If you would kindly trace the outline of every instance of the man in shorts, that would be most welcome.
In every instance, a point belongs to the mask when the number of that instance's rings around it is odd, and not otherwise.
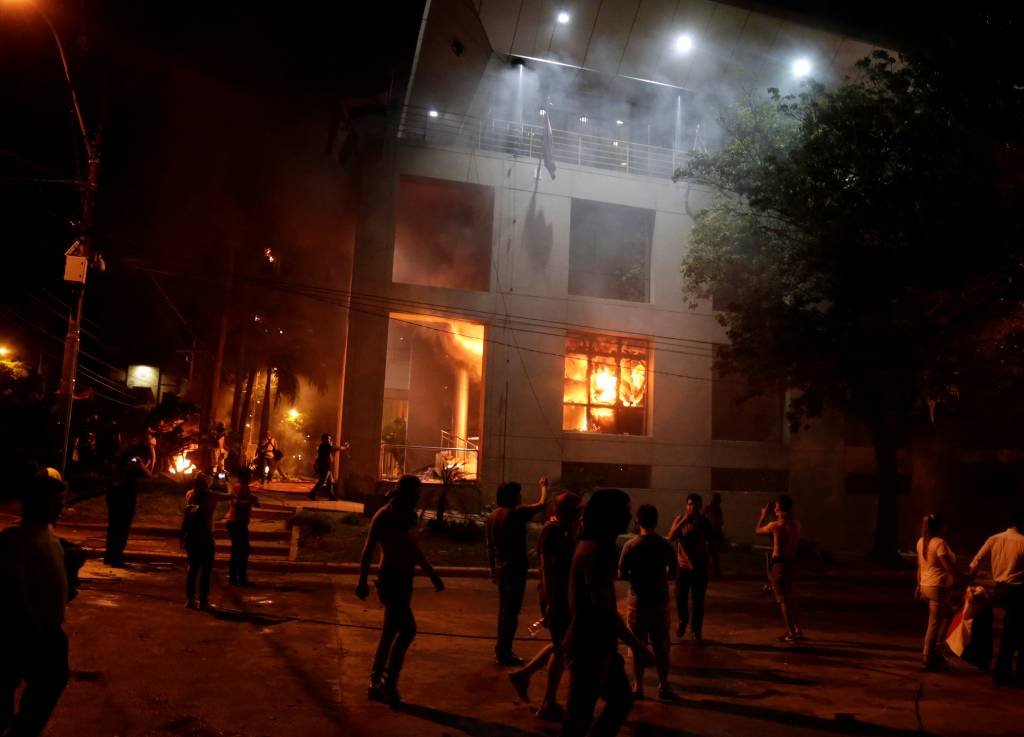
[[[791,643],[804,639],[803,634],[798,625],[796,605],[792,593],[794,570],[801,529],[799,524],[792,515],[793,503],[788,495],[780,495],[774,502],[770,502],[763,508],[755,531],[758,535],[772,535],[772,551],[769,568],[769,578],[775,598],[780,608],[788,632],[779,639]],[[774,511],[775,520],[767,521],[768,516]]]
[[[673,545],[657,533],[658,513],[654,505],[644,504],[638,508],[636,516],[641,533],[624,545],[619,562],[619,578],[630,582],[627,623],[638,640],[651,646],[655,655],[659,682],[658,696],[663,699],[671,699],[674,695],[668,681],[669,664],[670,628],[669,580],[675,577],[678,563]],[[644,699],[643,680],[644,668],[640,659],[634,659],[634,674],[633,697],[637,700]]]

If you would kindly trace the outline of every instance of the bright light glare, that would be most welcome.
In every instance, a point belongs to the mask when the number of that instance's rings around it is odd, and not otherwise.
[[[618,124],[619,126],[624,125],[624,121],[622,120],[618,120],[618,119],[615,121],[617,126]]]
[[[558,23],[563,24],[568,24],[571,19],[570,13],[564,11],[558,12],[557,19]]]
[[[0,358],[5,358],[10,354],[10,350],[8,347],[4,346],[0,346]]]
[[[693,49],[694,43],[693,38],[688,34],[682,34],[675,40],[675,48],[678,53],[688,53]]]
[[[430,110],[429,113],[429,117],[433,118],[437,118],[439,116],[439,112],[436,110]]]
[[[586,124],[589,120],[587,116],[582,116],[579,118],[579,122]]]
[[[791,70],[794,77],[801,78],[808,76],[811,72],[811,64],[809,60],[805,58],[799,58],[792,63]]]
[[[542,108],[539,111],[539,115],[543,117],[544,116],[546,115],[546,110]]]

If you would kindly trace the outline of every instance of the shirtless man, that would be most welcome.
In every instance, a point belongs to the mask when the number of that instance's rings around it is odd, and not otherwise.
[[[376,584],[379,598],[385,609],[384,623],[371,671],[368,699],[396,706],[402,703],[397,687],[404,657],[416,634],[416,624],[411,605],[414,571],[417,564],[428,575],[436,591],[443,591],[444,585],[419,548],[416,537],[417,518],[415,510],[419,497],[420,481],[416,476],[406,475],[401,478],[396,488],[388,494],[390,501],[373,516],[362,553],[359,580],[354,593],[363,601],[370,595],[367,580],[372,557],[378,545],[382,549]]]
[[[776,600],[779,605],[788,632],[780,639],[786,642],[797,642],[804,637],[798,625],[795,601],[792,597],[792,586],[796,556],[800,534],[800,524],[792,516],[793,499],[786,495],[781,495],[773,502],[769,502],[762,510],[755,532],[760,535],[771,535],[773,540],[769,571],[769,577]],[[767,518],[773,511],[775,519],[767,523]]]

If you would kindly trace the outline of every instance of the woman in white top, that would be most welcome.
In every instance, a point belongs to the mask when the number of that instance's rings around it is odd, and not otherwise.
[[[949,620],[951,592],[956,572],[954,555],[947,543],[940,535],[945,521],[938,515],[930,514],[923,517],[921,538],[917,542],[918,574],[918,589],[920,598],[927,601],[929,606],[929,615],[923,650],[923,666],[927,671],[943,664],[944,660],[938,650]]]

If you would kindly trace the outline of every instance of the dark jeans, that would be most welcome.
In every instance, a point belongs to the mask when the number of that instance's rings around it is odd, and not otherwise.
[[[2,644],[3,659],[0,663],[0,734],[10,726],[10,737],[36,737],[42,733],[69,679],[68,642],[63,630],[57,629],[47,633],[37,633],[30,636],[9,632],[3,633],[3,637],[9,641]],[[14,709],[14,699],[18,687],[23,681],[25,685],[17,713]]]
[[[705,598],[708,585],[708,576],[705,566],[698,570],[688,569],[680,569],[677,576],[676,587],[676,601],[679,623],[679,632],[683,632],[691,620],[689,602],[692,595],[692,630],[695,636],[702,637]]]
[[[232,543],[229,565],[229,581],[243,583],[247,581],[247,568],[250,551],[250,538],[248,525],[235,520],[228,520],[226,526]]]
[[[380,639],[373,662],[371,673],[371,680],[376,683],[386,674],[386,682],[389,687],[396,688],[406,653],[416,635],[416,624],[411,605],[413,582],[413,573],[403,573],[382,571],[375,583],[381,603],[385,609],[384,621]]]
[[[518,626],[518,619],[522,607],[527,581],[527,565],[505,565],[500,567],[498,571],[499,606],[497,626],[497,643],[494,652],[499,656],[504,656],[512,653],[512,645]]]
[[[333,475],[331,470],[328,468],[318,472],[318,480],[310,492],[309,496],[315,499],[322,490],[326,490],[329,499],[337,499],[336,495],[334,491]]]
[[[119,565],[124,562],[124,551],[127,545],[131,526],[134,517],[136,505],[135,494],[130,495],[120,490],[114,490],[106,495],[106,502],[108,514],[108,523],[104,559],[104,563]]]
[[[1024,675],[1024,585],[1007,585],[997,584],[995,591],[995,604],[1005,610],[1002,636],[993,675],[1000,676],[1009,676],[1013,670],[1015,656],[1017,675]]]
[[[602,660],[582,659],[569,662],[570,681],[565,721],[562,726],[561,737],[614,737],[619,731],[633,707],[633,700],[621,655],[615,653]],[[592,730],[591,726],[594,720],[594,711],[598,698],[605,700],[605,706]]]
[[[194,601],[196,580],[198,575],[199,581],[199,600],[201,604],[206,604],[208,599],[215,547],[213,535],[201,535],[185,542],[188,561],[188,570],[186,580],[186,593],[188,601]]]

